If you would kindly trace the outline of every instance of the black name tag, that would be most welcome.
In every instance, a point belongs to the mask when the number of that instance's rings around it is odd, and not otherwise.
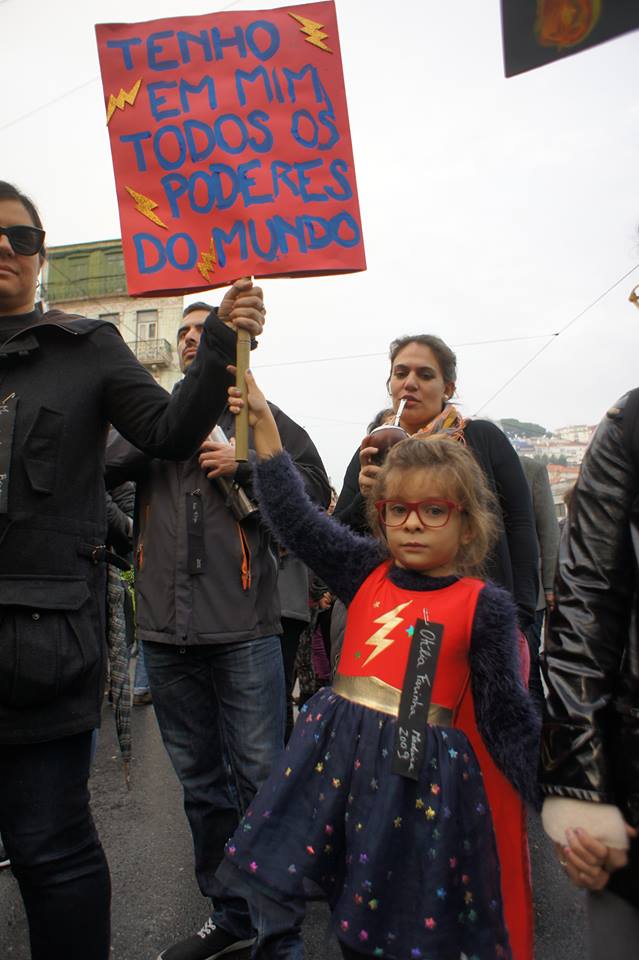
[[[0,402],[0,514],[8,514],[9,485],[13,439],[18,399],[13,395]]]
[[[426,730],[434,680],[444,629],[443,625],[419,619],[415,625],[406,670],[399,708],[398,723],[391,772],[416,781],[419,777],[424,755]]]
[[[186,494],[187,529],[188,543],[188,568],[191,575],[203,574],[206,569],[206,558],[204,536],[204,530],[202,497],[199,491]]]

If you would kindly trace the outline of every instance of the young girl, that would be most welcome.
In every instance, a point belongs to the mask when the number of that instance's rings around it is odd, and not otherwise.
[[[247,374],[250,417],[258,459],[257,479],[261,508],[277,539],[306,563],[349,608],[345,639],[335,683],[316,694],[302,710],[291,740],[227,847],[220,878],[240,886],[257,914],[271,903],[274,913],[298,899],[323,894],[331,906],[337,936],[345,957],[383,957],[389,960],[532,959],[532,921],[523,800],[537,802],[536,778],[539,726],[538,716],[520,680],[515,608],[506,591],[468,575],[479,568],[495,533],[491,496],[472,453],[446,438],[408,439],[391,449],[371,499],[371,518],[379,539],[359,537],[319,511],[308,499],[281,443],[270,410],[251,375]],[[259,941],[254,957],[299,956],[298,952],[276,951]],[[236,414],[243,404],[232,387],[229,405]]]

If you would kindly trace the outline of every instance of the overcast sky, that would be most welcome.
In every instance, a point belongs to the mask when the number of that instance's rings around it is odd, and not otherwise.
[[[596,422],[618,395],[639,383],[637,352],[639,313],[626,299],[639,280],[639,268],[569,328],[492,401],[491,397],[558,331],[639,262],[639,99],[639,32],[508,81],[503,76],[498,0],[439,2],[432,0],[338,0],[337,8],[368,271],[338,278],[264,281],[269,325],[252,365],[269,397],[310,431],[337,486],[370,418],[386,404],[387,346],[394,336],[417,332],[437,333],[458,350],[458,392],[464,413],[536,421],[550,428],[578,422]],[[139,0],[133,3],[101,0],[0,0],[3,91],[0,107],[1,178],[15,182],[39,204],[51,245],[119,237],[119,222],[94,33],[96,22],[129,22],[228,9],[262,9],[265,3],[216,3],[211,0]],[[510,343],[477,343],[512,338]]]

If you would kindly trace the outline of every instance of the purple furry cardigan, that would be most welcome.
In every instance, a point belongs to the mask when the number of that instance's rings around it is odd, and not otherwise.
[[[478,728],[495,763],[527,802],[539,808],[540,797],[537,779],[541,718],[521,680],[518,647],[516,608],[507,591],[487,582],[479,595],[472,631],[470,653],[472,690]],[[370,537],[358,535],[332,518],[310,501],[288,454],[284,452],[257,465],[256,487],[263,517],[278,541],[305,562],[347,606],[365,579],[389,555],[382,543]],[[455,581],[455,577],[433,578],[392,566],[388,577],[403,589],[424,591],[439,589]]]

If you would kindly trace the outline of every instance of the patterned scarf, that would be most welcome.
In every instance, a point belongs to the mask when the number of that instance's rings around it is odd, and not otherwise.
[[[439,415],[418,431],[413,435],[420,438],[426,439],[434,435],[444,435],[455,441],[465,444],[464,431],[467,420],[461,416],[454,404],[448,403]]]
[[[131,730],[131,698],[129,664],[129,651],[127,642],[125,608],[125,590],[129,588],[124,584],[119,571],[115,566],[107,564],[107,634],[109,650],[110,683],[109,692],[115,715],[116,730],[123,762],[126,787],[130,790]]]

